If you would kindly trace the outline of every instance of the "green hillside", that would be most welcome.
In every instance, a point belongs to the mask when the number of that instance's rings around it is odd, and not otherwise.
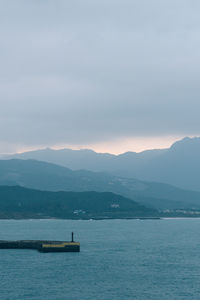
[[[0,185],[17,185],[33,189],[48,191],[66,191],[81,192],[85,191],[110,192],[124,196],[137,202],[143,205],[161,210],[166,209],[188,209],[192,208],[196,209],[200,209],[200,192],[188,191],[169,185],[160,183],[154,183],[136,180],[136,179],[120,177],[105,173],[94,172],[83,170],[77,171],[73,171],[64,167],[44,162],[33,160],[0,160]]]
[[[83,193],[69,192],[50,192],[28,189],[17,186],[0,186],[0,218],[67,218],[71,219],[110,218],[126,218],[149,217],[155,217],[159,215],[156,210],[146,208],[129,199],[123,197],[112,193],[82,192]]]

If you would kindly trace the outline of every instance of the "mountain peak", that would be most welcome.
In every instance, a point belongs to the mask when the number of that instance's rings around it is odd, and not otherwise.
[[[191,137],[186,137],[174,143],[170,148],[170,150],[178,150],[183,149],[192,150],[193,147],[197,148],[195,147],[199,146],[200,148],[200,137],[195,137],[189,138]]]

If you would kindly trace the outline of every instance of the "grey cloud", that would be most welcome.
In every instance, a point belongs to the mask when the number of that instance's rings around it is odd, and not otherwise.
[[[200,90],[199,86],[200,64],[200,38],[199,1],[122,0],[50,1],[0,1],[0,140],[2,144],[8,143],[34,146],[42,144],[53,145],[57,143],[80,144],[92,143],[126,136],[169,135],[199,134]]]

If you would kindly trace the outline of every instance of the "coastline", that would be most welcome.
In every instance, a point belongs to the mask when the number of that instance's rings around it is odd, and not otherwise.
[[[40,221],[51,220],[70,221],[92,221],[117,220],[139,220],[143,221],[150,220],[176,220],[181,219],[179,220],[186,219],[200,219],[200,216],[196,217],[190,217],[192,216],[185,217],[187,216],[182,217],[178,216],[176,217],[172,216],[174,217],[149,217],[145,218],[141,217],[142,218],[138,217],[116,218],[75,218],[54,218],[50,217],[44,218],[0,218],[0,221],[22,221],[36,221],[36,220]]]

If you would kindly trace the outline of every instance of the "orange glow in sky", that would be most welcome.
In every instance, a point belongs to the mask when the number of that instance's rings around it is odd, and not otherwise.
[[[183,136],[166,136],[162,137],[148,137],[126,138],[113,141],[109,141],[93,144],[79,145],[73,146],[75,145],[66,145],[66,144],[54,146],[50,148],[57,149],[68,148],[76,150],[81,149],[91,149],[95,151],[95,152],[104,153],[120,154],[126,152],[130,151],[135,152],[139,152],[150,149],[159,149],[168,148],[175,142],[185,137]]]
[[[64,144],[50,145],[40,145],[32,147],[24,145],[24,146],[17,145],[16,150],[2,152],[3,154],[10,153],[20,153],[42,149],[49,148],[57,150],[66,148],[75,150],[84,149],[90,149],[100,153],[104,153],[119,154],[130,151],[133,152],[141,152],[145,150],[156,149],[161,149],[168,148],[175,142],[185,137],[186,136],[159,136],[155,137],[145,137],[125,138],[116,140],[112,140],[104,142],[87,144],[81,145]],[[194,136],[189,136],[192,137]]]

